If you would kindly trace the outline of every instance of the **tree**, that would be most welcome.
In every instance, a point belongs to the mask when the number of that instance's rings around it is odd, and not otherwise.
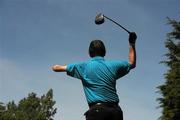
[[[2,116],[5,109],[5,107],[2,102],[0,102],[0,116]],[[1,118],[1,117],[0,117]]]
[[[40,97],[36,97],[38,96],[34,93],[30,93],[27,98],[22,98],[24,99],[20,100],[18,104],[16,105],[14,101],[10,102],[5,106],[3,106],[2,102],[0,105],[0,120],[53,120],[53,117],[56,112],[56,108],[53,108],[55,101],[53,101],[53,90],[51,89],[46,93],[47,94]]]
[[[165,46],[168,50],[167,54],[165,54],[167,60],[161,62],[164,63],[166,66],[167,64],[168,69],[166,73],[164,75],[166,80],[164,84],[158,87],[160,94],[161,92],[162,97],[158,99],[160,106],[162,109],[162,114],[160,118],[160,120],[180,120],[180,22],[178,22],[175,20],[169,19],[168,17],[168,24],[170,24],[173,28],[172,32],[168,33],[167,35],[167,39],[165,43]]]

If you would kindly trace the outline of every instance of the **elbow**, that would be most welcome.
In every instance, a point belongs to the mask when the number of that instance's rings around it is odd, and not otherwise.
[[[136,68],[136,64],[131,64],[131,69],[132,69]]]
[[[131,68],[132,69],[136,68],[136,65],[132,65]]]

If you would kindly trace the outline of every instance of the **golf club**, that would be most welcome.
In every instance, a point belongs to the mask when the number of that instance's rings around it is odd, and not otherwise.
[[[109,20],[117,25],[123,29],[130,34],[131,32],[118,23],[110,18],[106,16],[101,13],[99,13],[95,18],[95,23],[98,25],[102,24],[103,22],[104,24],[105,18]]]

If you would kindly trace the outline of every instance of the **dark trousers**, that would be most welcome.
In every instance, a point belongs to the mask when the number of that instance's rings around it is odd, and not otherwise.
[[[120,107],[118,106],[114,107],[104,106],[99,105],[91,107],[91,108],[84,114],[86,118],[86,120],[123,120],[123,113]]]

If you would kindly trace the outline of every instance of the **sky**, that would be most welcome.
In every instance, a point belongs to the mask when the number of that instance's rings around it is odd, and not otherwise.
[[[54,93],[55,107],[58,108],[54,118],[56,120],[85,120],[83,114],[88,108],[88,107],[82,87],[81,81],[66,75],[66,73],[56,73],[51,70],[51,65],[58,64],[66,65],[72,63],[89,60],[88,49],[90,41],[96,39],[101,39],[105,44],[107,51],[106,60],[128,60],[128,34],[110,21],[106,21],[101,25],[95,25],[94,21],[95,17],[98,13],[102,13],[118,22],[131,31],[135,31],[138,37],[137,42],[137,67],[124,77],[118,80],[117,85],[117,89],[120,100],[120,105],[123,110],[124,116],[124,120],[157,120],[161,114],[161,109],[156,108],[160,105],[156,100],[159,96],[157,87],[165,82],[163,74],[169,69],[159,62],[166,59],[163,55],[167,52],[164,43],[166,39],[166,34],[172,30],[171,26],[167,25],[167,17],[173,19],[180,20],[180,0],[0,0],[0,101],[6,104],[10,101],[14,100],[17,104],[22,98],[27,97],[28,93],[35,92],[39,96],[44,95],[51,87]]]

